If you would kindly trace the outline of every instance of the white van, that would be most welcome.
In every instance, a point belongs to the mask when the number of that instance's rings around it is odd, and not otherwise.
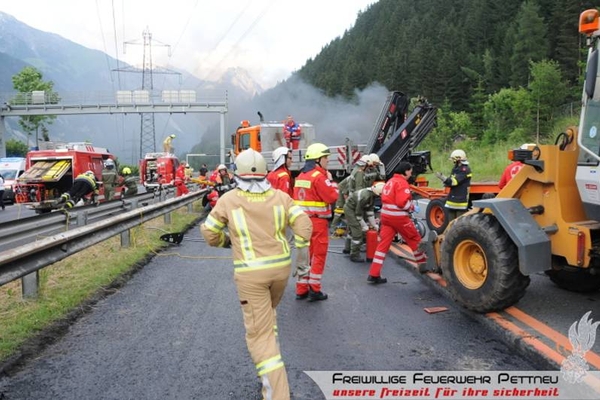
[[[15,195],[13,189],[17,179],[20,175],[24,173],[25,169],[25,158],[15,157],[8,157],[6,158],[0,158],[0,174],[4,178],[5,186],[5,190],[3,199],[5,203],[7,202],[11,203],[15,203]]]

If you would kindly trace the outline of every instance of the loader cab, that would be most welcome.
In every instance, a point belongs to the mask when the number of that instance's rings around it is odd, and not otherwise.
[[[580,33],[586,33],[589,47],[584,87],[582,95],[582,108],[579,126],[578,138],[579,152],[576,179],[578,190],[582,199],[587,217],[594,220],[600,220],[600,69],[600,48],[598,35],[600,31],[599,14],[597,10],[586,10],[582,15],[580,21]]]

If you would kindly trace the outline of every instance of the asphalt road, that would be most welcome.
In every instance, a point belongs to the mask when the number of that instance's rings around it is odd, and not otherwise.
[[[180,246],[173,246],[152,260],[118,291],[95,304],[92,310],[74,323],[63,337],[47,347],[21,368],[0,379],[0,398],[4,400],[29,399],[230,399],[251,400],[260,398],[260,386],[245,345],[242,318],[233,280],[230,250],[209,248],[202,240],[197,228],[193,228]],[[295,300],[292,279],[278,310],[279,338],[294,399],[324,399],[317,386],[303,371],[332,370],[535,370],[543,367],[504,344],[500,334],[466,313],[390,255],[386,260],[383,273],[389,281],[386,285],[372,286],[366,282],[368,264],[353,264],[341,253],[342,241],[332,241],[323,286],[330,297],[328,301],[313,303]],[[446,312],[427,314],[424,307],[448,307]]]

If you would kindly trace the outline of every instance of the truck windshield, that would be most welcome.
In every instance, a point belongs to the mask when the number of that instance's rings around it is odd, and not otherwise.
[[[14,180],[18,171],[16,170],[0,170],[0,174],[5,180],[9,179]]]
[[[597,156],[595,157],[584,151],[580,151],[579,158],[579,165],[598,165],[600,156],[600,101],[591,99],[589,99],[584,110],[584,116],[581,125],[580,132],[582,145],[591,152]]]

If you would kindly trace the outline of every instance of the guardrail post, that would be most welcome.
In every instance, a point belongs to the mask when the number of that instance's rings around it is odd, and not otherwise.
[[[121,246],[122,248],[126,248],[130,247],[131,242],[130,239],[130,234],[131,230],[126,230],[121,233]]]
[[[86,211],[82,211],[84,212],[78,212],[77,215],[77,226],[83,226],[87,225],[88,216],[88,212]]]
[[[38,294],[39,282],[39,271],[36,271],[24,276],[23,276],[21,280],[22,284],[22,294],[23,298],[37,298]]]
[[[193,203],[189,203],[187,206],[187,211],[188,213],[192,213],[193,211]]]
[[[166,200],[167,199],[168,191],[169,190],[165,190],[160,192],[160,201],[162,202]],[[169,212],[165,214],[164,215],[164,223],[167,224],[171,224],[171,213]]]

